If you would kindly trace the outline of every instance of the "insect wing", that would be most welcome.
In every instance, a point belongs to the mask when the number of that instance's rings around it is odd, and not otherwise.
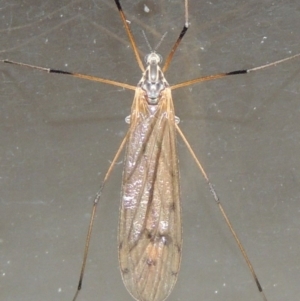
[[[119,258],[121,272],[125,286],[132,296],[140,301],[162,301],[169,295],[176,281],[180,265],[182,240],[181,217],[181,212],[179,196],[179,179],[178,162],[176,154],[175,117],[170,88],[166,88],[162,93],[159,103],[155,107],[147,104],[144,98],[142,89],[137,88],[132,109],[130,131],[127,143],[123,176],[119,231]]]

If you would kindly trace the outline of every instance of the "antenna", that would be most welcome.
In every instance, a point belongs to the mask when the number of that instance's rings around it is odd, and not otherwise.
[[[168,32],[165,32],[158,43],[154,49],[155,50],[153,50],[145,33],[143,29],[142,31],[143,35],[147,45],[151,53],[152,52],[156,52],[157,50],[160,46],[162,42],[166,36]]]

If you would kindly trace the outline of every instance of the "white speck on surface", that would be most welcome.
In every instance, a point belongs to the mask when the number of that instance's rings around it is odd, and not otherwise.
[[[261,44],[265,43],[263,42],[268,38],[266,36],[262,38]]]

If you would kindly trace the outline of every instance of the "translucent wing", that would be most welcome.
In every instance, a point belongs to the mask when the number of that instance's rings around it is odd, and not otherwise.
[[[161,94],[159,103],[154,108],[148,105],[143,97],[144,93],[141,89],[137,88],[132,109],[130,131],[125,158],[125,165],[123,175],[121,203],[119,231],[119,255],[120,267],[124,283],[127,289],[134,298],[140,301],[161,301],[167,298],[176,282],[179,269],[181,256],[182,236],[179,196],[179,180],[178,163],[176,154],[175,127],[175,118],[170,89],[166,88]]]

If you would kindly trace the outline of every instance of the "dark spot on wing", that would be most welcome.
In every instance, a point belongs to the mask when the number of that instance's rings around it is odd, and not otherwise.
[[[146,234],[147,239],[149,239],[151,243],[156,244],[162,243],[167,246],[168,245],[172,243],[172,241],[173,241],[171,236],[165,233],[164,234],[160,233],[153,233],[147,230],[145,236]]]
[[[174,212],[176,210],[176,206],[175,202],[172,202],[170,206],[170,211]]]
[[[129,273],[129,269],[127,268],[126,268],[122,270],[123,275],[124,274],[128,274]]]
[[[156,264],[156,260],[148,259],[147,258],[146,262],[148,266],[155,266]]]
[[[180,253],[181,253],[181,246],[179,244],[175,244],[176,249],[177,247],[177,252]]]

